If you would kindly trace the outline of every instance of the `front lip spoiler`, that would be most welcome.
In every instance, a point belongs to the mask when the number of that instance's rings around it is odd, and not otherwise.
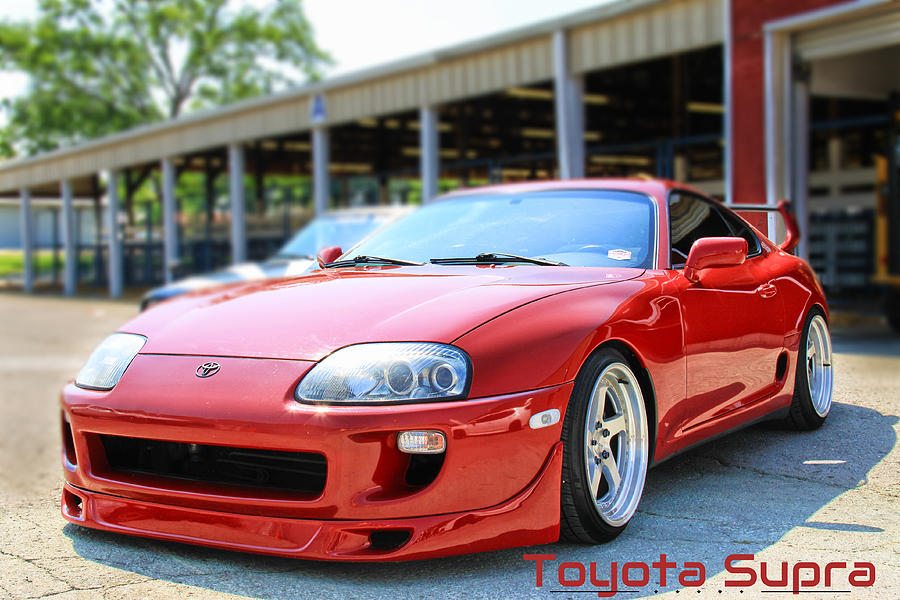
[[[232,550],[315,560],[376,561],[396,561],[439,557],[526,545],[556,542],[559,537],[559,500],[562,460],[562,442],[556,442],[539,473],[527,487],[507,501],[486,509],[405,519],[374,520],[313,520],[269,517],[214,511],[135,500],[86,490],[65,483],[62,502],[62,514],[70,523],[111,532]],[[411,534],[408,542],[393,551],[372,548],[369,535],[378,530],[405,530]]]

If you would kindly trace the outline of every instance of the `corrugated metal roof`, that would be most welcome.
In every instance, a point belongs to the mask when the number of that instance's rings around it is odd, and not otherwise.
[[[365,117],[389,114],[429,104],[440,104],[553,78],[552,31],[570,29],[571,64],[576,72],[608,67],[722,42],[722,0],[623,0],[484,38],[282,92],[129,130],[45,154],[0,164],[0,192],[115,169],[244,141],[310,129],[309,103],[315,95],[324,95],[327,108],[326,125],[334,125]]]

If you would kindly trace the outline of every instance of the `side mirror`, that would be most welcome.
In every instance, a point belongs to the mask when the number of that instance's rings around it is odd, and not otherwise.
[[[323,268],[325,264],[333,262],[344,253],[343,252],[340,246],[331,246],[329,247],[324,247],[320,249],[317,255],[317,261],[319,268]]]
[[[737,266],[743,264],[746,258],[748,250],[747,240],[739,237],[709,237],[696,240],[690,250],[684,270],[685,277],[692,282],[700,281],[700,271],[708,268]]]

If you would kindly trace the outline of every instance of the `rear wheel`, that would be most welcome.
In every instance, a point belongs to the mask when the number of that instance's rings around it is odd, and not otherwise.
[[[626,358],[619,352],[610,349],[601,351],[592,356],[578,375],[565,417],[562,436],[564,444],[563,475],[561,494],[561,533],[566,539],[592,544],[611,540],[621,532],[635,513],[643,491],[649,459],[649,431],[646,408],[640,384]]]
[[[792,402],[786,422],[795,429],[810,430],[820,427],[829,413],[832,404],[833,392],[832,346],[828,325],[820,309],[814,308],[807,316],[804,326],[799,351],[794,393]]]

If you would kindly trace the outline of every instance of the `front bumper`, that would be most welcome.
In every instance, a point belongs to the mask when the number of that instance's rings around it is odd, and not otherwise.
[[[293,400],[293,388],[312,364],[300,361],[215,358],[222,366],[215,378],[197,379],[193,370],[209,357],[139,355],[115,390],[104,394],[67,386],[62,397],[64,428],[71,439],[63,458],[67,483],[63,499],[63,515],[75,524],[124,533],[255,552],[329,560],[403,560],[553,541],[558,538],[561,449],[559,445],[561,424],[535,430],[527,425],[531,415],[554,407],[564,412],[572,384],[499,397],[401,406],[365,407],[323,407],[302,405]],[[282,451],[320,452],[327,458],[327,478],[321,494],[306,495],[262,488],[212,484],[112,470],[97,439],[104,435]],[[436,429],[446,434],[448,445],[441,471],[427,486],[410,486],[404,477],[410,458],[395,448],[399,430]],[[372,542],[371,533],[377,530],[407,531],[410,539],[393,549]]]
[[[66,520],[79,525],[125,534],[241,551],[318,560],[382,561],[424,559],[556,541],[559,536],[559,483],[561,475],[562,442],[555,446],[538,476],[527,488],[506,502],[490,508],[449,514],[403,519],[373,520],[315,520],[267,517],[213,511],[146,502],[83,490],[66,483],[63,491],[62,512]],[[405,541],[396,549],[377,548],[372,542],[374,532],[403,532]]]

